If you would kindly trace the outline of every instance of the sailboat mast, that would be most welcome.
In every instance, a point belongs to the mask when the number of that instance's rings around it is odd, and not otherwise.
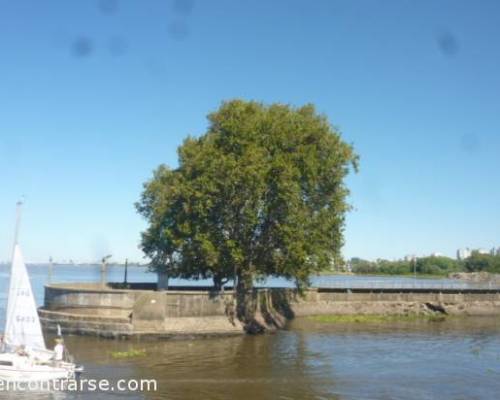
[[[14,248],[18,243],[19,231],[20,229],[21,217],[23,201],[21,200],[16,203],[16,221],[14,239]]]

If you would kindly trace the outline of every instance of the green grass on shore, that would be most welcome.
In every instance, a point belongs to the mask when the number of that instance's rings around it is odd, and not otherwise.
[[[391,277],[396,278],[400,277],[405,278],[413,278],[416,276],[412,273],[407,273],[401,274],[403,273],[394,274],[378,272],[362,273],[351,273],[332,271],[330,270],[320,271],[319,275],[324,276],[338,275],[349,276],[368,276]],[[448,278],[448,272],[444,273],[436,274],[424,274],[418,273],[415,278],[422,279],[444,279]]]
[[[313,321],[323,323],[373,323],[396,322],[403,321],[403,322],[424,320],[431,321],[441,321],[447,317],[441,314],[435,315],[418,314],[400,315],[385,315],[381,314],[365,315],[358,314],[354,315],[348,315],[335,314],[331,315],[318,315],[307,317]]]

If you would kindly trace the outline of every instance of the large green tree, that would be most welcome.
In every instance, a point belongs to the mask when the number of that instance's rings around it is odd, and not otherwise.
[[[296,108],[281,104],[266,105],[256,102],[233,100],[222,104],[218,110],[208,116],[209,124],[208,131],[198,138],[188,137],[178,149],[179,159],[178,168],[174,169],[162,165],[155,171],[152,179],[146,183],[137,210],[147,219],[149,226],[142,236],[142,249],[151,260],[154,269],[165,272],[172,277],[199,278],[213,278],[216,287],[220,287],[226,281],[236,276],[237,292],[243,296],[251,290],[253,280],[260,276],[278,276],[293,279],[299,287],[306,285],[310,274],[329,267],[332,263],[340,262],[345,214],[350,209],[347,200],[348,192],[344,179],[351,169],[356,169],[358,159],[351,146],[343,141],[338,131],[311,105]],[[240,300],[238,314],[242,320],[249,319],[244,306],[245,300]]]

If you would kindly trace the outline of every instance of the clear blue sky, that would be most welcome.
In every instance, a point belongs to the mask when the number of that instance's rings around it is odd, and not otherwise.
[[[207,128],[206,114],[217,108],[222,100],[236,97],[297,105],[312,102],[336,124],[361,155],[361,173],[348,178],[355,210],[347,217],[345,256],[397,258],[412,253],[419,255],[438,251],[452,256],[457,248],[500,246],[500,1],[388,1],[235,0],[187,1],[22,1],[0,0],[0,261],[10,258],[16,200],[24,193],[26,202],[21,238],[27,260],[96,259],[109,252],[118,260],[140,260],[139,233],[146,225],[133,209],[144,182],[159,163],[177,165],[176,148],[187,134],[200,135]]]

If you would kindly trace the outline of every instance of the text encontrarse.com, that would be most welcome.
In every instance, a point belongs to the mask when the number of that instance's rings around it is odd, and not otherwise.
[[[114,381],[106,379],[71,379],[69,380],[30,381],[25,382],[21,381],[0,381],[0,392],[17,391],[25,392],[56,391],[79,392],[151,392],[159,390],[156,379],[122,379]]]

